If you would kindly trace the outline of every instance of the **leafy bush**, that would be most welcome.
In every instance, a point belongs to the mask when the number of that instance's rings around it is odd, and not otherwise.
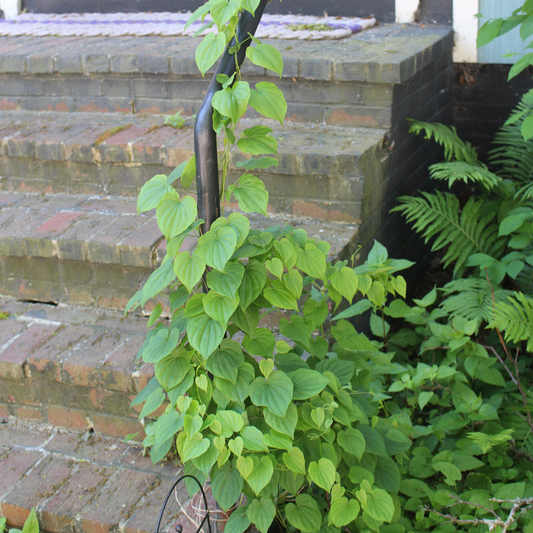
[[[35,509],[32,509],[28,517],[25,522],[22,530],[11,528],[8,533],[39,533],[39,526]],[[7,521],[6,518],[0,517],[0,533],[1,533],[5,530]]]
[[[389,258],[386,249],[376,241],[365,263],[354,268],[347,260],[328,264],[329,245],[287,225],[254,230],[244,213],[267,213],[268,194],[263,183],[249,171],[276,165],[277,142],[268,126],[256,125],[238,133],[237,126],[249,105],[266,117],[283,123],[287,103],[274,83],[261,82],[251,89],[238,70],[234,77],[219,76],[220,89],[213,98],[215,129],[223,139],[221,197],[236,202],[241,210],[219,218],[204,232],[194,198],[177,193],[190,187],[195,174],[194,157],[167,176],[157,175],[144,185],[138,199],[139,212],[156,209],[158,224],[167,241],[167,256],[127,306],[130,311],[165,293],[172,320],[162,319],[163,304],[156,304],[148,321],[149,332],[138,356],[155,367],[155,376],[132,403],[143,406],[139,418],[146,419],[144,443],[156,463],[176,449],[187,473],[209,482],[221,508],[233,511],[226,526],[227,533],[242,533],[252,522],[264,533],[275,523],[284,530],[314,533],[364,532],[401,533],[408,531],[471,532],[522,527],[532,516],[527,498],[533,494],[533,458],[530,355],[518,356],[502,342],[500,348],[483,325],[489,323],[513,340],[518,334],[505,306],[511,292],[500,285],[506,277],[520,281],[528,272],[530,232],[525,178],[514,183],[480,163],[474,150],[443,125],[414,124],[445,145],[448,161],[432,169],[435,178],[477,184],[481,192],[459,213],[459,200],[449,193],[438,193],[401,206],[427,238],[436,237],[435,248],[450,246],[444,260],[455,265],[457,279],[444,288],[445,300],[438,306],[436,289],[410,306],[405,302],[406,284],[400,273],[413,263]],[[196,59],[202,75],[214,64],[235,33],[238,12],[255,10],[258,0],[212,0],[193,14],[193,20],[210,12],[218,32],[207,35],[197,49]],[[280,74],[284,63],[275,48],[253,39],[256,46],[245,51],[250,62]],[[279,318],[279,338],[259,322],[266,314],[282,310],[288,318]],[[237,164],[244,172],[234,184],[228,184],[228,170],[236,149],[247,158]],[[371,336],[360,333],[346,320],[369,311]],[[510,172],[523,161],[504,150],[500,155],[502,172]],[[503,131],[501,142],[516,145],[504,137],[519,128],[520,116]],[[179,250],[187,237],[198,240],[193,252]],[[477,277],[460,278],[471,266],[479,269]],[[521,257],[505,254],[512,241]],[[517,214],[523,225],[511,223]]]

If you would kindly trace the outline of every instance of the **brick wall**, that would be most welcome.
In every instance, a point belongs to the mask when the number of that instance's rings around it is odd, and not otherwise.
[[[454,84],[453,89],[454,111],[454,123],[460,136],[478,148],[483,159],[490,147],[494,135],[505,121],[524,93],[533,87],[533,66],[508,82],[507,78],[511,65],[499,64],[469,64],[459,63],[454,65]]]

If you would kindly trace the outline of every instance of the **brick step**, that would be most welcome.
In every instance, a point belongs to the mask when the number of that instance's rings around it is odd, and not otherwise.
[[[81,431],[91,431],[108,436],[123,437],[135,433],[142,439],[144,434],[138,418],[141,406],[130,407],[130,403],[154,375],[154,364],[146,364],[136,357],[146,337],[148,316],[129,316],[124,318],[122,312],[61,304],[53,305],[0,297],[0,370],[0,417],[9,417]],[[259,327],[269,327],[277,336],[279,319],[288,316],[289,312],[281,311],[267,315],[260,320]]]
[[[43,302],[84,304],[107,308],[124,309],[127,302],[162,259],[165,253],[165,242],[158,228],[154,212],[136,215],[136,199],[132,197],[104,197],[70,194],[46,194],[42,195],[14,192],[0,192],[0,294]],[[330,259],[349,256],[353,251],[359,225],[347,223],[329,223],[317,219],[291,216],[271,215],[251,217],[253,227],[260,229],[271,225],[288,223],[306,229],[310,237],[327,238],[332,245]],[[197,244],[191,237],[182,246],[182,250],[191,249]]]
[[[48,425],[28,424],[6,418],[0,426],[0,515],[7,518],[8,526],[21,528],[32,508],[36,509],[41,530],[50,533],[73,531],[81,533],[109,533],[114,530],[123,533],[153,533],[165,498],[173,483],[182,472],[181,467],[168,462],[153,467],[149,458],[143,456],[142,448],[121,441],[96,434],[59,430]],[[184,533],[194,533],[196,529],[179,509],[174,498],[169,503],[163,518],[161,532],[174,533],[176,524],[183,525]],[[177,495],[188,515],[195,517],[195,512],[184,485],[178,486]],[[216,509],[211,496],[210,509]]]
[[[146,37],[62,37],[0,37],[0,108],[15,110],[97,111],[127,113],[173,113],[182,108],[189,115],[197,111],[210,78],[202,79],[194,62],[195,51],[201,37]],[[444,48],[453,45],[453,32],[446,28],[423,28],[398,24],[375,27],[338,41],[319,41],[264,40],[280,50],[286,67],[279,85],[284,91],[288,104],[287,117],[292,121],[355,127],[390,127],[394,108],[400,106],[412,95],[406,92],[394,94],[393,86],[404,83],[425,67],[440,57]],[[265,69],[249,65],[244,65],[251,82],[275,81]]]
[[[166,174],[193,155],[193,133],[191,127],[177,129],[163,125],[165,119],[159,115],[132,118],[124,115],[44,112],[4,112],[0,113],[0,189],[37,192],[127,195],[136,195],[144,183],[156,174]],[[270,195],[270,208],[272,212],[316,217],[327,220],[357,223],[361,218],[361,202],[365,194],[371,191],[386,163],[386,156],[381,149],[386,131],[345,128],[313,127],[294,124],[275,128],[273,135],[279,139],[279,167],[253,172],[264,180]],[[229,175],[229,182],[237,178],[235,168]],[[244,120],[243,128],[257,123]],[[194,182],[188,192],[197,190]]]

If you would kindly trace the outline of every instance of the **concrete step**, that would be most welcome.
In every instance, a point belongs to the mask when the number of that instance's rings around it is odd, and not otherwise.
[[[136,117],[109,114],[40,112],[16,112],[2,111],[0,115],[0,189],[33,192],[104,194],[135,196],[146,181],[156,174],[166,174],[193,155],[193,134],[191,126],[177,129],[163,125],[165,119],[159,115]],[[326,220],[358,223],[361,219],[361,201],[386,162],[382,149],[386,131],[377,129],[336,128],[293,124],[282,127],[273,125],[274,134],[279,140],[279,167],[253,172],[264,180],[270,195],[271,212],[315,217]],[[244,120],[242,128],[254,125],[255,121]],[[238,177],[234,168],[229,177],[230,182]],[[194,182],[188,192],[194,192],[197,186]]]
[[[136,215],[136,199],[132,197],[106,197],[70,194],[47,194],[41,195],[16,192],[1,192],[0,197],[0,294],[43,302],[83,304],[123,310],[130,297],[134,294],[165,255],[165,242],[157,226],[154,212]],[[327,238],[332,245],[330,259],[350,256],[356,244],[358,225],[350,223],[329,223],[322,220],[299,216],[272,215],[252,217],[252,227],[259,229],[272,225],[288,223],[307,230],[310,237]],[[191,249],[197,244],[194,238],[184,241],[182,250]]]
[[[1,37],[0,42],[0,108],[12,110],[45,110],[90,112],[145,113],[174,113],[181,108],[189,115],[197,111],[211,77],[202,80],[194,61],[195,49],[202,38],[182,37],[78,37]],[[288,104],[287,118],[291,121],[351,127],[391,127],[393,120],[394,108],[400,106],[409,95],[394,92],[393,87],[405,83],[428,65],[439,60],[443,51],[453,45],[453,33],[447,28],[409,26],[397,24],[379,26],[337,41],[310,41],[264,40],[280,50],[284,59],[285,69],[278,86],[284,91]],[[275,81],[265,69],[249,65],[244,65],[251,82]]]
[[[139,445],[125,444],[119,439],[86,432],[59,430],[49,425],[32,423],[28,424],[5,417],[0,423],[0,514],[7,519],[8,526],[21,529],[32,508],[36,509],[41,530],[50,533],[77,531],[81,533],[109,533],[114,530],[123,533],[153,533],[167,493],[183,469],[169,461],[153,467],[149,458],[144,456]],[[172,498],[163,517],[161,532],[174,533],[176,524],[184,525],[184,533],[194,533],[196,529],[181,511],[176,501]],[[183,484],[178,486],[177,495],[187,515],[196,517],[193,505]],[[216,509],[211,495],[209,500],[211,510]]]

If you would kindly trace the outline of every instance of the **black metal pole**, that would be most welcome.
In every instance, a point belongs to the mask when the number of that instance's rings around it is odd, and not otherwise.
[[[216,79],[218,74],[225,74],[230,78],[236,71],[235,56],[229,53],[229,49],[236,44],[234,38],[226,49],[221,59],[216,72],[212,79],[196,118],[194,134],[194,144],[196,159],[197,198],[199,218],[204,219],[205,223],[202,227],[202,232],[208,231],[211,225],[220,215],[220,199],[218,169],[217,138],[213,126],[213,114],[212,99],[215,93],[222,88]],[[271,0],[261,0],[254,16],[246,10],[241,14],[238,26],[238,37],[241,42],[245,40],[237,54],[238,65],[242,65],[245,58],[246,48],[250,45],[251,41],[248,34],[254,35],[267,4]]]

